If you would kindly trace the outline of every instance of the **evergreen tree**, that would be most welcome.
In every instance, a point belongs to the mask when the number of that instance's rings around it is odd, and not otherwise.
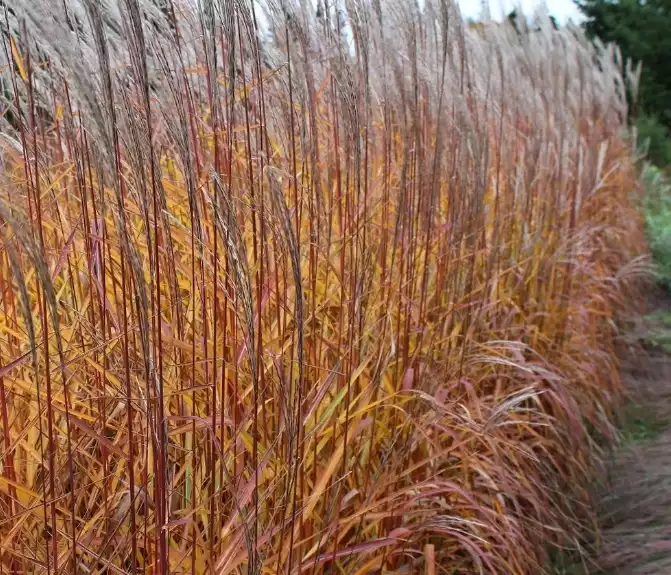
[[[671,0],[575,0],[586,19],[584,26],[589,37],[598,37],[605,42],[615,42],[620,46],[623,57],[643,62],[643,70],[638,97],[638,105],[645,114],[657,117],[666,126],[671,128]]]

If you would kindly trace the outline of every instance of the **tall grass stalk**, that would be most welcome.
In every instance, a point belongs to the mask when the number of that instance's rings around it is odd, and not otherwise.
[[[187,0],[0,0],[3,50],[0,59],[0,416],[0,566],[7,573],[288,573],[413,571],[540,573],[548,545],[579,544],[592,514],[584,486],[599,457],[593,433],[608,437],[618,390],[614,319],[636,299],[636,278],[646,266],[640,220],[630,196],[637,182],[626,144],[619,138],[626,112],[619,53],[612,46],[596,51],[574,27],[554,31],[549,22],[521,35],[506,25],[466,26],[450,0],[306,2]]]

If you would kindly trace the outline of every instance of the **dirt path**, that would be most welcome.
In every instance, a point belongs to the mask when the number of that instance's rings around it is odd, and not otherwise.
[[[598,495],[599,514],[602,537],[598,544],[594,559],[595,565],[589,567],[588,572],[612,575],[671,575],[671,298],[659,296],[652,302],[651,311],[632,334],[630,342],[644,345],[631,346],[624,355],[622,368],[624,384],[631,394],[632,402],[625,411],[622,426],[623,438],[622,445],[612,455],[607,468],[608,473]]]

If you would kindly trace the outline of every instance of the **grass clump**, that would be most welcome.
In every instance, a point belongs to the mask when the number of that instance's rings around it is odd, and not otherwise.
[[[642,177],[645,193],[644,209],[648,239],[652,256],[656,265],[657,280],[667,289],[671,288],[671,184],[664,172],[653,165],[647,165],[643,168]]]
[[[623,415],[623,421],[621,429],[624,444],[650,440],[659,436],[668,426],[668,421],[663,420],[650,413],[650,409],[647,407],[633,404],[626,409]]]
[[[662,351],[667,354],[671,354],[671,312],[664,310],[647,315],[644,319],[648,327],[645,335],[642,340],[644,344]]]
[[[594,468],[595,454],[584,421],[605,437],[612,435],[612,400],[619,393],[613,319],[637,297],[636,278],[645,266],[642,223],[629,195],[636,181],[628,146],[619,137],[626,112],[619,59],[613,46],[596,51],[575,29],[540,28],[522,39],[511,28],[490,23],[475,32],[463,26],[455,3],[354,1],[342,4],[214,2],[119,2],[23,0],[6,13],[3,109],[0,187],[0,419],[3,431],[0,560],[7,571],[229,573],[384,572],[441,568],[453,573],[535,573],[544,565],[546,545],[574,541],[590,515],[583,486]]]

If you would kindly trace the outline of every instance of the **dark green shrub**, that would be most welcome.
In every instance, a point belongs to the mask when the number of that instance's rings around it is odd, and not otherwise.
[[[636,120],[637,140],[640,149],[645,152],[649,161],[658,166],[667,167],[671,162],[671,141],[667,127],[660,122],[655,116],[641,116]]]

